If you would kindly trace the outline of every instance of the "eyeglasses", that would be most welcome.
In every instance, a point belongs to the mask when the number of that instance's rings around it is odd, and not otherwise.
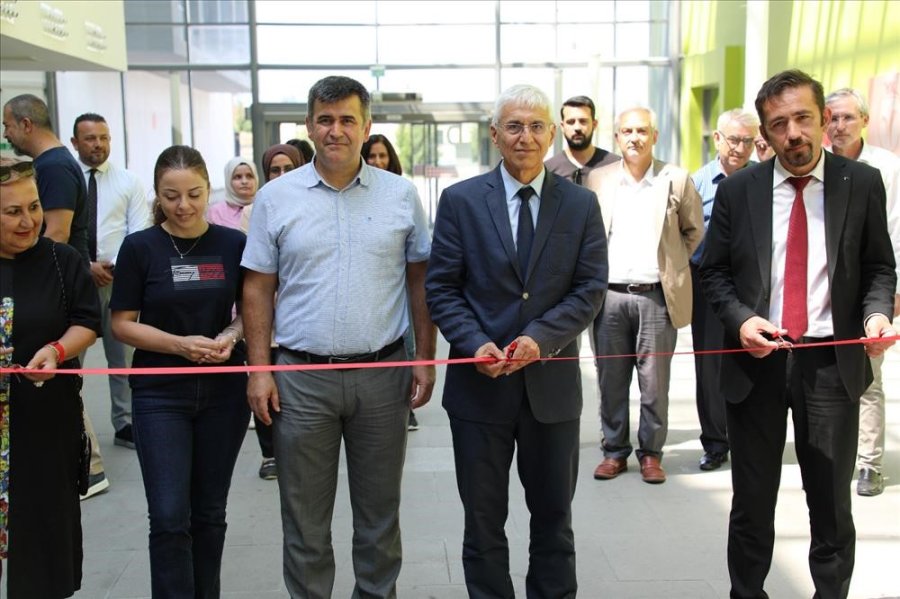
[[[719,135],[728,143],[729,147],[733,150],[740,146],[740,144],[743,144],[745,148],[749,147],[754,143],[755,137],[749,137],[726,136],[722,131],[718,131]]]
[[[501,128],[508,134],[513,136],[517,136],[522,134],[527,127],[533,136],[539,136],[543,134],[547,131],[548,127],[546,123],[537,121],[527,125],[517,122],[509,122],[501,124]]]
[[[34,171],[33,162],[25,161],[9,165],[0,166],[0,183],[5,183],[15,178],[19,178],[30,177],[34,175]]]
[[[290,172],[295,167],[288,165],[286,166],[271,166],[268,171],[270,175],[281,175]]]
[[[581,168],[578,168],[573,171],[572,176],[572,181],[576,184],[581,186],[583,179],[583,172]]]

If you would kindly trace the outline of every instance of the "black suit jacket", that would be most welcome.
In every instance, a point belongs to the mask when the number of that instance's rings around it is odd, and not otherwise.
[[[864,337],[864,319],[873,313],[892,314],[896,277],[891,243],[887,230],[884,186],[878,170],[826,152],[824,168],[824,201],[826,250],[835,340]],[[740,325],[755,314],[768,319],[771,279],[774,158],[758,165],[740,171],[719,182],[701,266],[701,280],[707,300],[725,326],[725,347],[740,348],[739,333]],[[727,401],[738,403],[746,397],[757,380],[765,376],[770,357],[758,359],[745,353],[723,355],[720,388]],[[835,347],[839,372],[849,397],[857,400],[872,380],[871,368],[861,344]]]
[[[527,273],[520,273],[500,168],[454,185],[443,191],[437,211],[432,248],[426,280],[426,297],[432,318],[450,344],[450,358],[471,357],[479,347],[492,340],[501,349],[520,334],[530,336],[538,343],[542,356],[578,357],[577,336],[591,323],[601,307],[608,279],[607,244],[598,203],[595,194],[547,171],[541,197],[536,229]],[[445,380],[443,404],[450,414],[461,419],[492,423],[512,422],[518,415],[525,390],[533,413],[539,422],[561,422],[580,418],[582,406],[580,367],[577,359],[566,361],[541,361],[510,375],[492,379],[477,372],[473,365],[450,366]]]

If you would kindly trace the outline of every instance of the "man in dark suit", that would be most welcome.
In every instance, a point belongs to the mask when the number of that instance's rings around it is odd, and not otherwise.
[[[748,352],[723,355],[721,380],[732,452],[733,500],[729,526],[728,559],[733,598],[767,598],[763,587],[771,562],[774,540],[774,517],[786,431],[787,408],[791,408],[796,452],[810,514],[811,538],[809,565],[818,598],[846,598],[854,562],[855,538],[850,497],[858,424],[858,400],[873,377],[867,357],[880,356],[892,341],[774,351],[785,344],[894,336],[889,319],[895,286],[894,260],[886,223],[884,186],[876,169],[822,151],[823,130],[829,117],[821,84],[798,70],[777,74],[762,85],[755,103],[764,135],[777,157],[736,173],[719,183],[701,267],[701,278],[708,301],[724,324],[726,348],[745,348]]]
[[[547,97],[535,87],[520,84],[503,92],[496,102],[490,133],[504,160],[496,170],[449,187],[440,198],[426,282],[426,299],[434,321],[451,345],[450,358],[483,357],[486,362],[448,367],[442,402],[450,417],[458,485],[465,512],[463,563],[470,597],[514,597],[504,525],[508,514],[509,471],[513,454],[517,448],[517,466],[531,516],[530,560],[526,583],[528,597],[574,597],[577,590],[571,508],[576,483],[582,394],[576,337],[589,325],[601,307],[607,280],[607,249],[601,215],[595,194],[545,170],[542,160],[555,135]]]

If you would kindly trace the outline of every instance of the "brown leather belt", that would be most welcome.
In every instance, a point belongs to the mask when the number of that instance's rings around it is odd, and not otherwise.
[[[661,288],[661,283],[632,283],[626,284],[610,283],[608,285],[608,289],[615,292],[632,294],[645,293]]]
[[[304,351],[300,351],[282,347],[281,350],[289,352],[300,359],[315,364],[336,364],[353,363],[376,362],[383,360],[394,353],[403,346],[403,337],[374,352],[369,353],[345,356],[333,356],[319,355]]]

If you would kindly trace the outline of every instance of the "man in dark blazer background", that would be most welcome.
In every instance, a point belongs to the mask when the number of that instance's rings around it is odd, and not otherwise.
[[[892,341],[774,351],[785,344],[894,336],[890,321],[895,284],[894,261],[886,223],[884,186],[876,169],[822,151],[822,135],[829,117],[821,84],[799,70],[779,73],[763,84],[755,101],[763,135],[777,157],[729,176],[719,184],[701,267],[701,279],[708,302],[724,324],[726,348],[745,348],[749,352],[723,355],[720,383],[727,405],[727,426],[731,443],[733,496],[728,539],[728,562],[733,598],[765,598],[764,582],[771,564],[774,540],[774,517],[786,431],[787,412],[790,407],[794,427],[795,447],[810,515],[811,541],[808,563],[817,595],[822,599],[847,597],[854,562],[855,534],[851,510],[850,484],[854,468],[858,422],[858,400],[873,377],[867,355],[881,355]]]
[[[490,133],[504,160],[495,170],[449,187],[441,194],[426,282],[426,298],[433,320],[450,344],[450,358],[485,357],[489,361],[448,367],[442,402],[450,417],[458,486],[465,513],[463,561],[469,597],[514,597],[504,526],[508,515],[509,472],[514,450],[531,517],[530,559],[526,583],[528,597],[574,597],[577,590],[571,508],[577,477],[582,390],[576,338],[589,325],[601,307],[607,281],[607,242],[595,194],[547,171],[542,162],[555,134],[547,96],[533,86],[517,85],[502,93],[496,103]]]

